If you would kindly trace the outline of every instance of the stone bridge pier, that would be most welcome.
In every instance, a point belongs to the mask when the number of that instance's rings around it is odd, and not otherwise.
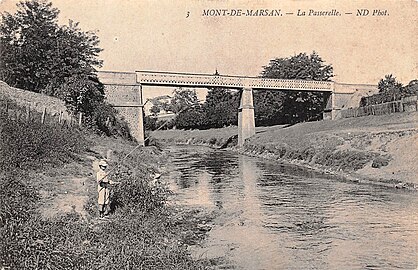
[[[255,118],[254,113],[253,96],[253,92],[252,88],[243,88],[241,91],[240,105],[238,113],[238,146],[241,147],[244,145],[246,139],[251,137],[251,136],[255,135]]]

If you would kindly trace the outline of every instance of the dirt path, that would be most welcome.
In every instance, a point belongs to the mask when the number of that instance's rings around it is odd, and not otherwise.
[[[76,177],[66,176],[59,179],[53,187],[53,191],[40,190],[41,198],[44,203],[41,207],[41,213],[44,218],[52,218],[61,215],[65,213],[75,212],[81,215],[85,220],[87,217],[87,213],[84,208],[84,206],[88,198],[88,187],[87,182],[92,180],[87,177]]]

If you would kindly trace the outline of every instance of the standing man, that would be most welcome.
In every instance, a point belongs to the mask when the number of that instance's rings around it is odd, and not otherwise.
[[[114,182],[108,179],[108,177],[106,171],[105,171],[108,166],[108,164],[106,160],[103,159],[99,161],[99,169],[96,175],[97,176],[98,192],[99,215],[100,218],[103,218],[106,214],[107,216],[109,211],[110,197],[110,193],[109,186],[112,184],[116,184],[119,182]]]

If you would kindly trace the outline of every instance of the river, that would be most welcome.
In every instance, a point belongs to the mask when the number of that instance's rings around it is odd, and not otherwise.
[[[218,269],[417,269],[418,220],[417,215],[418,198],[417,193],[413,192],[355,183],[313,172],[308,169],[241,155],[233,152],[195,146],[177,146],[166,149],[169,153],[170,172],[167,178],[176,195],[177,202],[187,207],[200,207],[216,213],[216,217],[203,245],[192,247],[193,256],[213,259],[223,257],[227,260],[219,260]]]

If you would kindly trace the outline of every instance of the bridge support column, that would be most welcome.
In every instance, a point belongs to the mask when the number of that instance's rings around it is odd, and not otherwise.
[[[326,99],[327,99],[326,105],[323,114],[323,120],[335,120],[337,112],[335,104],[335,94],[333,90]]]
[[[243,88],[241,94],[240,105],[238,115],[238,146],[241,147],[244,145],[245,140],[255,134],[255,119],[254,115],[253,96],[253,92],[251,88]]]
[[[139,100],[138,100],[141,105],[142,106],[137,107],[138,118],[135,135],[135,138],[140,145],[145,146],[145,139],[144,120],[144,109],[142,95],[142,85],[138,85],[138,94]]]

